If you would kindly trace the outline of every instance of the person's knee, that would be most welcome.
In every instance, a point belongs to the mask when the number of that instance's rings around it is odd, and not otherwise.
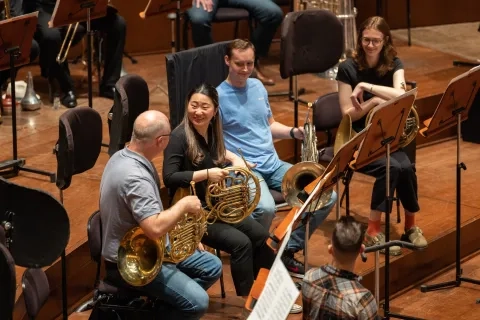
[[[267,13],[260,19],[259,23],[265,23],[278,26],[282,23],[284,16],[284,14],[281,8],[277,5],[273,3],[272,4],[266,3],[267,6],[268,4],[268,10],[266,7]]]
[[[252,215],[252,217],[256,220],[264,227],[268,230],[275,216],[276,212],[275,204],[273,203],[259,203],[259,204]]]
[[[202,316],[207,312],[209,303],[209,297],[208,293],[204,290],[194,290],[188,298],[189,306],[185,308],[182,308],[184,313],[191,315],[191,314],[195,314],[201,317]]]
[[[217,256],[213,255],[212,256],[212,260],[211,267],[207,270],[205,271],[208,273],[208,277],[212,279],[219,279],[222,273],[222,263],[220,259]]]
[[[202,8],[197,8],[193,7],[187,11],[188,17],[189,20],[193,27],[194,26],[202,26],[209,25],[211,22],[210,14],[205,10]]]
[[[61,31],[57,28],[41,28],[39,33],[39,43],[41,47],[43,43],[51,48],[53,46],[57,46],[59,47],[62,41]]]

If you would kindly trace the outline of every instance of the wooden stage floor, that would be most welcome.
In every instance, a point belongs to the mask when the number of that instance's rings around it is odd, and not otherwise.
[[[394,293],[411,288],[420,280],[414,277],[404,285],[397,281],[406,273],[416,274],[415,268],[421,268],[424,277],[438,271],[452,262],[453,248],[452,233],[455,226],[455,141],[451,140],[417,149],[417,170],[421,211],[418,217],[418,224],[431,244],[439,241],[437,247],[432,245],[422,252],[406,252],[391,262],[396,266],[397,273],[393,287]],[[71,229],[70,240],[67,248],[69,280],[69,302],[73,304],[90,293],[94,279],[94,267],[88,256],[86,226],[88,218],[98,207],[98,189],[102,171],[109,158],[104,148],[94,168],[73,178],[71,185],[64,193],[64,204],[69,214]],[[26,159],[27,166],[56,173],[56,161],[52,149],[58,137],[58,118],[66,109],[53,110],[48,101],[46,80],[41,78],[38,65],[34,65],[22,69],[17,80],[24,79],[27,71],[31,71],[34,76],[35,90],[42,98],[44,105],[39,111],[18,113],[18,143],[19,157]],[[409,47],[404,43],[397,41],[399,56],[404,62],[407,79],[416,81],[418,85],[417,106],[426,104],[434,98],[438,100],[450,80],[469,69],[451,66],[454,57],[430,49],[415,46]],[[139,74],[146,80],[151,90],[150,107],[168,114],[167,85],[164,54],[137,56],[138,64],[132,65],[126,58],[124,62],[127,72]],[[461,142],[462,160],[469,169],[462,173],[462,223],[467,224],[472,223],[480,217],[480,198],[476,186],[480,171],[475,165],[480,162],[480,147],[475,144]],[[210,311],[204,319],[238,319],[241,313],[242,299],[235,296],[231,279],[228,257],[223,258],[227,295],[226,299],[220,298],[219,284],[214,285],[209,292],[212,298]],[[361,174],[356,174],[351,185],[351,210],[353,215],[363,222],[367,223],[372,183],[372,179]],[[332,212],[325,222],[311,237],[310,265],[317,266],[330,261],[326,249],[335,219],[335,212]],[[299,87],[306,87],[306,93],[301,99],[312,101],[322,94],[336,91],[336,82],[320,78],[314,75],[303,75],[298,78]],[[38,319],[49,319],[60,314],[60,267],[58,263],[48,271],[52,294]],[[46,177],[21,171],[20,176],[10,179],[15,183],[44,190],[58,198],[58,190]],[[271,107],[276,120],[293,126],[293,103],[285,97],[271,98]],[[277,42],[272,49],[272,57],[266,66],[268,71],[277,81],[277,85],[267,88],[269,92],[280,92],[288,89],[288,81],[280,78],[278,68],[279,46]],[[12,151],[11,118],[5,117],[0,129],[0,160],[11,159]],[[87,106],[85,72],[80,65],[75,65],[70,68],[79,88],[79,105]],[[94,109],[101,114],[104,125],[104,141],[108,141],[107,114],[113,101],[93,96]],[[368,288],[372,283],[373,255],[366,263],[358,262],[357,271],[364,276]],[[281,157],[287,160],[292,153],[292,144],[278,141],[275,145]],[[22,319],[24,315],[23,299],[17,299],[14,319]],[[393,223],[395,215],[392,215],[392,239],[398,239],[402,232],[402,224]],[[468,241],[468,253],[476,252],[480,247],[478,242]],[[451,301],[459,298],[454,294],[436,298]],[[153,161],[161,173],[162,157]],[[21,280],[23,269],[17,267],[17,283]],[[286,212],[279,212],[274,224],[278,224]],[[300,121],[303,122],[305,107],[300,108]],[[418,109],[421,115],[432,116],[426,110]],[[17,298],[21,296],[21,286],[17,286]],[[439,258],[441,250],[445,251],[445,259]],[[300,314],[288,319],[301,319]],[[435,313],[421,315],[428,318]],[[457,292],[461,295],[463,288],[459,288]],[[466,319],[478,319],[464,315]],[[415,310],[410,310],[411,315],[415,315]],[[423,297],[433,297],[432,293]],[[396,307],[396,299],[392,304]]]

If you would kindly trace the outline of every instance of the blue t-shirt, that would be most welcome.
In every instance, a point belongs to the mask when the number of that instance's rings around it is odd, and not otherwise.
[[[222,120],[224,137],[226,148],[233,153],[238,154],[237,148],[240,148],[246,160],[257,165],[255,169],[262,174],[269,174],[278,168],[281,164],[274,146],[269,121],[272,116],[272,114],[268,100],[268,94],[262,83],[257,79],[249,78],[245,87],[241,88],[235,87],[224,81],[217,87],[219,97],[220,115]]]

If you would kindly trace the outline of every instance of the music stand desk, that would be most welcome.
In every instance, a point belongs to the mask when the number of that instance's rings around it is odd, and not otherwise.
[[[369,129],[361,146],[357,157],[352,166],[355,170],[357,170],[386,155],[386,196],[385,231],[385,245],[388,246],[390,239],[390,215],[392,199],[390,188],[390,154],[400,148],[399,144],[407,119],[416,97],[417,89],[415,88],[399,96],[375,107]],[[390,298],[389,293],[389,273],[390,253],[387,249],[385,255],[385,286],[384,319],[390,319],[390,317],[406,319],[417,319],[410,317],[391,313],[389,303]],[[380,247],[373,247],[377,249],[375,252],[375,288],[377,303],[379,303],[379,253]],[[409,248],[412,247],[406,241],[403,247]]]
[[[456,268],[456,275],[455,280],[437,284],[421,286],[421,291],[426,292],[443,288],[456,286],[460,286],[461,282],[466,282],[480,285],[480,281],[464,277],[462,275],[460,256],[461,232],[461,169],[466,170],[465,164],[461,162],[460,151],[461,123],[468,118],[469,111],[480,87],[480,66],[477,66],[451,80],[437,107],[433,116],[425,122],[426,127],[419,131],[425,137],[430,137],[456,125],[457,127],[457,153],[456,176],[456,256],[455,260]]]

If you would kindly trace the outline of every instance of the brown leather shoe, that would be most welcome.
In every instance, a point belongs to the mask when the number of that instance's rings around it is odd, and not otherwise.
[[[263,69],[259,61],[257,61],[256,64],[253,74],[253,76],[260,80],[264,85],[272,86],[275,85],[275,81],[271,78],[267,77],[263,72]]]

